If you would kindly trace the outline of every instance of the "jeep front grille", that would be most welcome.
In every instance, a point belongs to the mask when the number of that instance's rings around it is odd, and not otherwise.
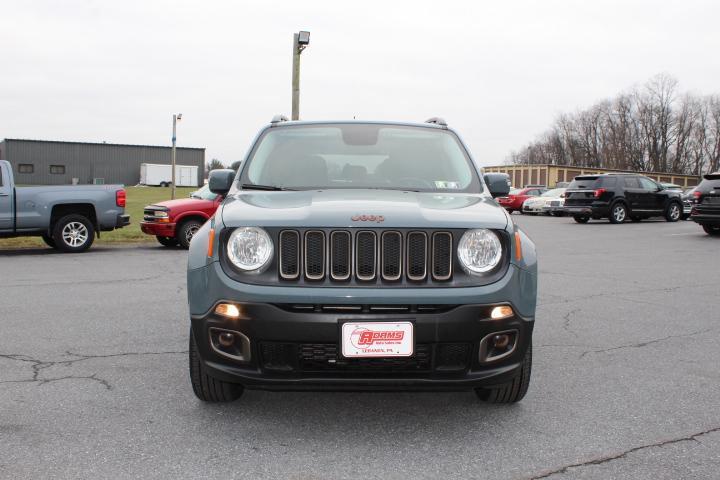
[[[429,280],[442,282],[451,280],[453,271],[453,233],[445,231],[432,232],[416,231],[334,230],[330,231],[316,230],[299,231],[293,230],[282,230],[279,234],[278,274],[282,280],[299,280],[301,273],[306,281],[323,281],[328,279],[334,282],[344,282],[354,280],[361,283],[370,283],[379,281],[396,282],[404,278],[411,282],[423,282]]]

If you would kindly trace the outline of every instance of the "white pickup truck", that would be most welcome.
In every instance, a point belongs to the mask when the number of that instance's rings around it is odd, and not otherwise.
[[[0,238],[24,236],[41,236],[47,245],[64,252],[81,252],[87,250],[101,231],[110,231],[130,224],[130,218],[125,213],[126,193],[122,185],[92,185],[78,186],[74,185],[23,187],[15,188],[11,164],[4,160],[0,160]]]

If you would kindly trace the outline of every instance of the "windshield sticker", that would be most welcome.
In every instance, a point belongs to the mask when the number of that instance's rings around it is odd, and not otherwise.
[[[459,189],[459,183],[454,181],[437,181],[437,180],[433,183],[435,183],[435,187],[441,189]]]

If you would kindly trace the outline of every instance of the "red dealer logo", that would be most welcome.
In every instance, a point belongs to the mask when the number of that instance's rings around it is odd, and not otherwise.
[[[382,330],[374,331],[366,328],[358,327],[351,333],[350,340],[354,347],[359,348],[363,348],[374,345],[375,343],[392,342],[401,341],[404,337],[405,331],[388,331]]]

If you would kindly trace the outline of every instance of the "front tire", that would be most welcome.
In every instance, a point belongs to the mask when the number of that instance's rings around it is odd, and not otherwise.
[[[73,253],[78,253],[87,250],[93,243],[95,234],[95,230],[91,221],[85,216],[78,214],[69,214],[59,219],[54,225],[52,238],[58,249],[64,252]]]
[[[208,375],[203,368],[192,328],[190,329],[189,350],[189,372],[193,391],[197,398],[206,402],[230,402],[239,398],[242,394],[244,389],[242,385],[220,381]]]
[[[682,205],[676,202],[671,202],[666,210],[665,214],[665,218],[667,222],[677,222],[681,218],[683,214],[683,210]]]
[[[156,238],[160,244],[166,247],[173,247],[178,245],[178,242],[176,238],[172,237],[160,236],[156,236]]]
[[[703,230],[709,235],[714,236],[720,236],[720,226],[702,225]]]
[[[177,230],[176,236],[177,240],[182,248],[188,249],[190,245],[192,239],[195,234],[202,227],[203,223],[195,219],[189,219],[182,223],[181,225]]]
[[[628,216],[627,207],[622,203],[615,203],[611,208],[609,217],[610,223],[617,224],[624,223]]]
[[[512,380],[502,385],[486,388],[476,388],[475,391],[478,397],[482,400],[489,403],[504,404],[515,403],[521,400],[526,395],[529,385],[531,375],[532,359],[532,345],[530,345],[527,350],[522,362],[521,367]]]
[[[590,218],[587,216],[583,216],[575,215],[577,216],[573,216],[574,221],[581,224],[589,223],[588,222]]]

